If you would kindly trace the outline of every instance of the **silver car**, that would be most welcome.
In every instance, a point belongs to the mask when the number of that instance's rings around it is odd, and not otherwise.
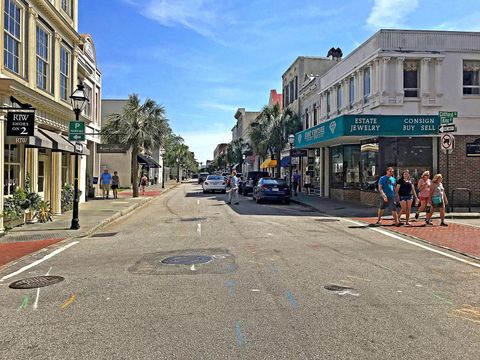
[[[219,175],[208,175],[206,179],[203,183],[202,185],[203,189],[203,193],[212,192],[218,191],[222,193],[226,193],[226,184],[225,179],[223,176]]]

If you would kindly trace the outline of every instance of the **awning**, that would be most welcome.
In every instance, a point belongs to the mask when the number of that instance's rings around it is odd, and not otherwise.
[[[39,129],[39,131],[52,141],[53,145],[52,149],[54,150],[74,153],[75,152],[75,148],[73,144],[68,141],[59,134],[53,132],[48,130],[43,129]]]
[[[138,154],[137,157],[137,163],[143,166],[147,166],[150,168],[161,168],[161,165],[156,162],[151,156],[144,154]]]
[[[286,156],[281,159],[281,167],[289,167],[291,162],[291,158],[290,156]]]
[[[277,160],[266,159],[260,166],[260,168],[273,168],[277,166]]]
[[[16,144],[23,145],[31,147],[43,148],[52,149],[53,145],[52,141],[43,134],[37,129],[34,129],[34,136],[22,137],[18,137],[8,136],[4,139],[6,144]]]

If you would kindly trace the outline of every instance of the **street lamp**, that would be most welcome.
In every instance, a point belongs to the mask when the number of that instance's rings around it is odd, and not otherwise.
[[[165,151],[162,147],[160,150],[160,154],[162,157],[162,184],[161,188],[163,189],[165,184]]]
[[[77,143],[75,145],[75,157],[74,180],[74,189],[73,212],[70,230],[77,230],[80,228],[79,219],[79,193],[78,172],[79,162],[78,149],[81,148],[81,144]],[[79,122],[80,115],[86,105],[90,100],[86,97],[84,85],[80,82],[77,86],[77,88],[70,97],[73,110],[75,114],[75,120]]]
[[[179,159],[177,156],[176,160],[177,166],[177,183],[179,182],[180,172],[180,168]]]
[[[290,146],[290,174],[289,172],[290,181],[289,179],[290,184],[290,188],[291,196],[293,191],[292,182],[292,178],[293,174],[292,173],[293,169],[292,162],[292,149],[294,144],[295,138],[296,137],[292,134],[291,133],[288,137],[288,142]]]

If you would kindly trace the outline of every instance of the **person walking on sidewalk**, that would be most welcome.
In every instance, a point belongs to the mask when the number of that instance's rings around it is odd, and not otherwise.
[[[106,168],[102,174],[100,178],[100,184],[102,188],[102,191],[103,199],[108,199],[109,197],[110,186],[111,182],[112,176],[109,172],[107,168]]]
[[[306,190],[308,196],[309,194],[310,196],[311,182],[311,177],[309,172],[307,171],[304,178],[304,186]]]
[[[232,171],[232,176],[230,179],[230,190],[228,193],[228,199],[227,204],[231,204],[232,200],[232,196],[234,199],[234,204],[239,204],[239,200],[238,189],[239,181],[236,175],[237,175],[236,171]]]
[[[410,224],[409,222],[412,203],[415,198],[415,204],[418,203],[418,198],[413,184],[411,181],[409,170],[404,170],[402,177],[397,182],[396,190],[399,196],[401,208],[399,215],[399,222],[401,217],[402,213],[404,213],[406,217],[405,225],[409,226]]]
[[[141,176],[140,185],[142,193],[142,195],[146,195],[145,194],[146,187],[148,183],[148,178],[146,174],[144,173],[142,177]]]
[[[114,171],[114,175],[112,177],[111,183],[111,187],[113,194],[114,199],[118,199],[118,195],[119,179],[118,172],[116,171]]]
[[[449,226],[445,222],[445,208],[448,204],[448,200],[442,183],[443,179],[442,174],[436,174],[433,178],[430,193],[431,203],[431,207],[430,211],[426,216],[425,225],[433,225],[431,218],[436,208],[439,209],[441,221],[440,226]]]
[[[292,176],[292,184],[295,197],[296,196],[298,196],[298,185],[300,181],[300,175],[299,175],[297,170],[295,170]]]
[[[426,213],[430,212],[426,210],[428,205],[430,205],[431,202],[430,197],[430,193],[431,185],[432,183],[430,179],[430,175],[429,171],[424,171],[426,172],[423,172],[422,176],[418,183],[418,190],[419,192],[418,196],[420,200],[420,206],[417,210],[417,211],[414,218],[418,220],[419,216],[422,211],[426,211]]]
[[[382,176],[379,180],[378,184],[378,188],[381,198],[379,207],[378,212],[378,217],[376,225],[381,225],[381,218],[384,214],[384,210],[387,209],[391,211],[396,226],[400,226],[400,222],[395,204],[395,195],[396,179],[392,176],[394,175],[394,171],[393,167],[388,167],[386,171],[386,175]]]

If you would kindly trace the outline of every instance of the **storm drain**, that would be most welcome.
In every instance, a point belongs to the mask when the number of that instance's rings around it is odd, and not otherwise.
[[[60,276],[40,276],[36,277],[28,278],[16,281],[10,284],[9,287],[13,289],[28,289],[39,288],[49,286],[63,281],[65,279]]]
[[[176,256],[168,257],[162,260],[161,262],[165,264],[181,265],[185,265],[204,264],[209,262],[213,260],[212,256],[198,255],[183,255],[181,256]]]
[[[330,218],[318,218],[320,219],[315,219],[315,221],[322,222],[338,222],[339,220],[340,219]]]
[[[112,237],[119,233],[117,232],[112,232],[108,233],[100,233],[89,236],[92,238],[111,237]]]
[[[329,284],[324,286],[325,289],[331,291],[340,291],[352,289],[351,287],[347,287],[339,285],[331,284]]]

